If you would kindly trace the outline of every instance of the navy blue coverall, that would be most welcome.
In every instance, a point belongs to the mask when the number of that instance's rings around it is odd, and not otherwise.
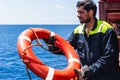
[[[86,80],[120,80],[120,72],[118,64],[118,54],[119,56],[118,47],[118,42],[116,34],[113,29],[111,25],[104,21],[96,20],[94,24],[93,29],[88,33],[90,34],[86,34],[86,25],[84,24],[80,26],[76,27],[71,35],[68,40],[72,46],[76,49],[80,58],[81,64],[82,66],[87,65],[88,65],[90,70],[92,71],[93,75]]]

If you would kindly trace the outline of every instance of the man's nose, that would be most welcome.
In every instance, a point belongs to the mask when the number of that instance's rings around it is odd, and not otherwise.
[[[81,15],[78,13],[77,16],[79,19]]]

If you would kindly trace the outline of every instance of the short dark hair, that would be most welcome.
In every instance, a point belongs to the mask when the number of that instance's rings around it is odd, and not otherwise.
[[[84,8],[84,9],[88,11],[93,10],[94,14],[93,15],[95,16],[97,11],[97,7],[93,1],[91,0],[84,0],[82,1],[78,1],[76,7],[83,6]]]

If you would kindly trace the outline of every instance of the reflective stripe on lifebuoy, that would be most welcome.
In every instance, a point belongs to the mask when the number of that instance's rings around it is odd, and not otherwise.
[[[76,52],[70,44],[60,36],[57,34],[46,29],[40,28],[31,28],[33,29],[28,29],[22,32],[18,38],[18,40],[17,45],[19,54],[25,64],[27,65],[30,70],[43,79],[48,80],[75,80],[75,79],[77,76],[74,71],[74,68],[80,68],[80,62],[79,57]],[[36,36],[35,35],[32,30],[33,30],[35,30],[34,31],[37,35],[39,39],[48,39],[51,35],[51,37],[54,36],[56,40],[54,44],[61,49],[61,50],[65,55],[68,61],[68,65],[65,69],[61,70],[52,68],[46,65],[36,56],[32,50],[32,48],[31,47],[26,50],[25,49],[30,46],[32,41],[36,39]]]
[[[47,75],[46,80],[52,80],[54,75],[54,69],[50,67],[49,66],[49,70]]]
[[[19,40],[20,39],[24,39],[30,42],[31,42],[31,39],[29,37],[25,36],[21,36],[17,39]]]

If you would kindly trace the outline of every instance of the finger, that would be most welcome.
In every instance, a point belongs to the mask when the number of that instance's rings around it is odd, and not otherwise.
[[[80,79],[81,80],[85,80],[82,76]]]

